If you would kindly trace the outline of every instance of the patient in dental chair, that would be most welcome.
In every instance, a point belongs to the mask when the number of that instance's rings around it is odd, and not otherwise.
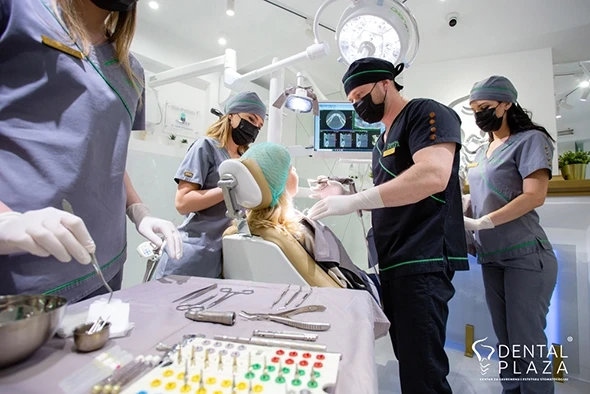
[[[336,287],[368,290],[378,302],[379,297],[375,286],[366,273],[354,265],[341,242],[331,230],[318,221],[312,221],[296,210],[293,205],[292,198],[298,191],[298,177],[295,169],[291,164],[291,156],[285,147],[272,143],[260,143],[250,147],[240,160],[251,169],[253,164],[256,168],[255,173],[259,169],[268,185],[272,195],[272,200],[268,207],[250,210],[247,215],[247,222],[253,234],[258,235],[266,229],[272,228],[284,233],[285,237],[294,237],[313,260],[329,277],[334,282]],[[237,233],[237,229],[233,226],[226,231],[225,235]]]

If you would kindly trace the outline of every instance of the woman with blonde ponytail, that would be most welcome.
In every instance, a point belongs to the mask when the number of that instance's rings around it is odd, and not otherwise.
[[[123,267],[126,257],[126,213],[135,224],[139,233],[158,246],[164,236],[169,253],[179,258],[182,253],[180,235],[171,222],[153,217],[136,192],[125,170],[130,132],[145,129],[143,69],[129,50],[135,32],[137,0],[1,0],[0,5],[0,170],[0,289],[2,294],[40,293],[61,295],[74,302],[106,292],[90,264],[93,252],[110,286],[116,290],[121,288]],[[62,210],[62,200],[68,200],[77,216]],[[75,259],[79,264],[61,264]]]
[[[166,275],[184,275],[216,278],[221,276],[222,260],[222,234],[230,225],[230,220],[225,216],[226,210],[221,189],[217,185],[219,179],[218,168],[223,161],[232,158],[239,158],[255,140],[266,116],[266,107],[255,92],[242,92],[229,99],[225,106],[224,112],[216,122],[209,127],[204,138],[198,139],[189,149],[174,178],[178,185],[175,201],[177,211],[186,217],[183,223],[179,228],[183,243],[183,259],[176,259],[166,253],[161,258],[155,274],[156,279]]]

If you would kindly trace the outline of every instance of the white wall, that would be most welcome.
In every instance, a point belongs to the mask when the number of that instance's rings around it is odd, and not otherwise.
[[[457,99],[469,94],[474,83],[492,75],[503,75],[510,79],[519,92],[518,102],[533,113],[533,121],[545,127],[556,140],[556,128],[552,55],[552,50],[548,48],[538,50],[476,58],[462,59],[444,62],[415,65],[404,71],[404,96],[409,98],[428,97],[447,105]],[[554,158],[554,173],[558,174],[557,163],[557,154]]]

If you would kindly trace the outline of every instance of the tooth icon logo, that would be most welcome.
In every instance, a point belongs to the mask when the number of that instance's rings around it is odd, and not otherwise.
[[[488,371],[491,364],[490,360],[492,356],[495,352],[495,348],[491,346],[487,345],[481,343],[487,340],[487,337],[480,340],[476,341],[472,344],[472,351],[476,354],[480,364],[480,370],[482,375],[486,375]],[[478,344],[481,344],[480,348],[489,349],[490,352],[486,351],[487,355],[480,353],[477,349]]]

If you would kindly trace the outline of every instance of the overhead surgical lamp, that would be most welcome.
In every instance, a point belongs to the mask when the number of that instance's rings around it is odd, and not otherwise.
[[[229,16],[234,16],[235,14],[235,0],[227,0],[226,9],[226,14]]]
[[[301,73],[297,73],[297,86],[288,88],[277,99],[273,104],[274,107],[280,109],[283,105],[287,108],[297,113],[308,113],[313,110],[314,115],[318,115],[318,101],[316,95],[311,87],[304,87],[303,85],[305,77]]]
[[[339,61],[348,65],[358,59],[366,57],[375,57],[387,60],[394,64],[403,63],[408,67],[416,57],[419,45],[419,35],[417,23],[413,15],[405,5],[395,0],[348,0],[352,3],[343,13],[336,29],[336,40],[341,56]],[[327,6],[339,0],[326,0],[318,9],[314,18],[313,29],[316,44],[322,42],[319,36],[319,30],[320,16]]]
[[[567,97],[564,99],[560,100],[558,104],[559,106],[560,107],[568,110],[572,110],[574,107],[571,105],[567,103]]]

